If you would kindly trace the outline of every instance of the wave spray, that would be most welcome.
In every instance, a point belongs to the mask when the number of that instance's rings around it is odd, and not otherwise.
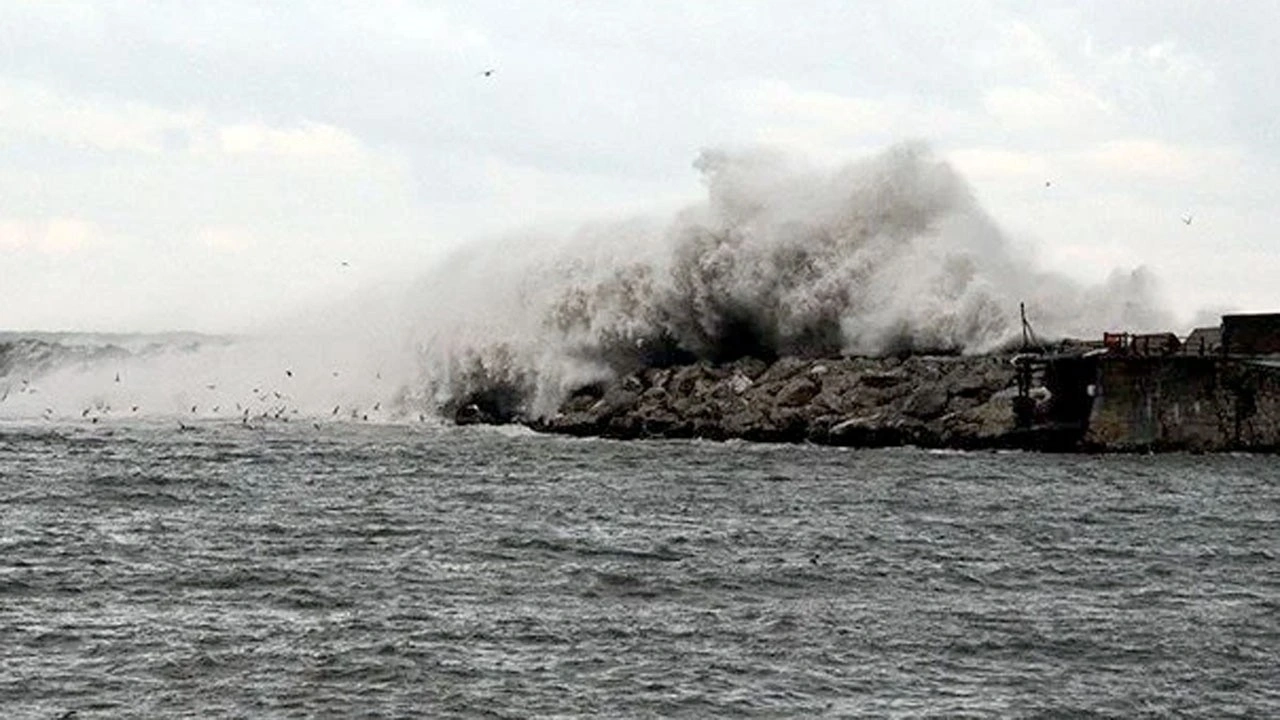
[[[414,301],[424,310],[415,328],[424,383],[441,403],[497,387],[534,414],[548,414],[573,388],[647,366],[698,360],[721,362],[748,355],[768,359],[784,355],[881,354],[937,351],[980,354],[1006,344],[1019,334],[1018,304],[1023,301],[1044,336],[1097,336],[1103,328],[1167,329],[1172,317],[1157,304],[1155,282],[1147,271],[1117,272],[1099,286],[1085,286],[1039,268],[1015,251],[1007,237],[977,203],[963,178],[921,144],[902,144],[868,159],[825,170],[769,150],[703,152],[694,164],[706,184],[706,199],[665,221],[646,219],[589,225],[559,238],[510,235],[466,248],[425,278]]]
[[[706,198],[668,218],[638,218],[589,224],[565,234],[513,233],[467,245],[433,267],[396,300],[349,304],[340,314],[329,308],[278,333],[136,352],[71,353],[65,363],[0,358],[1,415],[86,415],[104,411],[191,415],[208,411],[276,420],[294,416],[364,420],[417,418],[481,393],[512,411],[545,416],[575,389],[645,367],[696,361],[725,362],[736,358],[918,352],[982,353],[1000,347],[1019,335],[1018,305],[1024,302],[1041,336],[1095,336],[1105,329],[1168,329],[1172,319],[1157,303],[1155,282],[1147,271],[1117,272],[1099,286],[1085,286],[1034,266],[979,206],[963,179],[923,144],[905,144],[836,168],[821,168],[772,150],[704,151],[693,163],[705,183]],[[44,394],[35,398],[33,374]]]

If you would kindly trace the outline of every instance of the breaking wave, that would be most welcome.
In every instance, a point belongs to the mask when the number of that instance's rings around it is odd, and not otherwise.
[[[883,355],[910,352],[982,353],[1002,346],[1019,334],[1018,304],[1024,302],[1041,336],[1097,336],[1103,329],[1169,329],[1172,320],[1157,302],[1155,282],[1146,271],[1119,272],[1092,288],[1039,269],[1017,249],[978,204],[963,179],[923,144],[904,144],[837,168],[821,168],[771,150],[704,151],[694,163],[706,186],[706,199],[666,219],[642,218],[590,224],[565,234],[514,233],[466,246],[424,274],[417,284],[393,300],[338,304],[270,337],[188,340],[128,349],[107,342],[94,351],[68,352],[59,342],[12,344],[0,356],[0,414],[86,416],[121,412],[198,413],[277,419],[298,415],[362,420],[416,418],[434,410],[481,399],[502,414],[550,414],[572,390],[641,368],[694,361],[724,362],[747,356]]]
[[[521,406],[537,415],[552,411],[571,389],[643,367],[695,360],[722,362],[745,356],[880,355],[912,351],[987,352],[1019,335],[1018,302],[1025,302],[1042,336],[1095,336],[1106,328],[1168,329],[1172,318],[1158,305],[1154,280],[1147,271],[1117,272],[1099,286],[1087,287],[1038,268],[1015,250],[1003,232],[979,206],[963,178],[921,144],[903,144],[861,161],[825,170],[773,151],[705,151],[694,162],[707,187],[707,199],[665,222],[643,219],[590,225],[562,237],[510,235],[464,249],[424,280],[415,301],[426,310],[415,330],[425,382],[442,403],[480,393],[501,404]]]

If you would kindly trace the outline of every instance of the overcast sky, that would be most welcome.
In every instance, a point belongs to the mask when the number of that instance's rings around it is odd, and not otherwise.
[[[677,208],[704,190],[691,164],[701,148],[775,145],[829,164],[855,159],[902,140],[924,140],[966,176],[984,207],[1017,243],[1033,247],[1042,266],[1097,281],[1115,268],[1150,267],[1178,313],[1187,318],[1201,308],[1280,312],[1280,281],[1276,281],[1280,194],[1280,2],[652,2],[74,2],[7,0],[0,13],[0,329],[230,331],[423,268],[449,246],[522,226],[545,226]]]

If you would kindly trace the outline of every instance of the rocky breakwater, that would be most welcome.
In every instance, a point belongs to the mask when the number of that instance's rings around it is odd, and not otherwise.
[[[803,442],[866,447],[906,445],[971,449],[1016,446],[1020,440],[1013,423],[1014,369],[1007,355],[889,358],[781,359],[771,363],[749,358],[722,365],[704,363],[638,371],[611,383],[579,389],[552,416],[520,420],[536,430],[563,434],[617,438],[679,438],[736,439],[771,442]],[[469,413],[461,413],[458,421],[467,422]]]

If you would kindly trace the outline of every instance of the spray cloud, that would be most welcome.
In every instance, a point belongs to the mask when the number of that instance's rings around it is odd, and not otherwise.
[[[645,220],[592,225],[561,237],[508,236],[467,248],[423,280],[416,302],[424,309],[415,331],[425,383],[442,402],[493,388],[534,414],[548,413],[574,387],[646,366],[691,360],[726,361],[748,355],[767,359],[783,355],[884,354],[908,350],[980,353],[1009,342],[1019,331],[1018,304],[1024,300],[1042,336],[1095,336],[1104,328],[1167,329],[1172,319],[1157,305],[1155,282],[1146,271],[1116,272],[1101,286],[1087,287],[1040,269],[1016,252],[955,171],[920,144],[902,144],[870,158],[833,169],[817,169],[773,151],[705,151],[694,162],[707,187],[707,199],[664,222]]]
[[[564,235],[512,234],[470,245],[431,269],[404,295],[333,307],[270,336],[204,344],[197,352],[157,351],[47,368],[38,399],[17,381],[32,369],[0,366],[0,389],[11,393],[0,412],[82,414],[86,408],[126,407],[179,415],[195,408],[321,416],[405,418],[479,394],[510,411],[546,415],[576,388],[644,367],[699,360],[722,362],[745,356],[883,354],[910,351],[987,352],[1019,335],[1018,304],[1024,301],[1041,336],[1094,336],[1104,329],[1167,329],[1172,319],[1157,305],[1155,283],[1146,271],[1116,272],[1100,286],[1087,287],[1037,268],[1015,250],[954,170],[922,144],[904,144],[842,167],[820,169],[772,150],[704,151],[694,164],[705,182],[707,198],[665,220],[641,219],[591,224]]]

